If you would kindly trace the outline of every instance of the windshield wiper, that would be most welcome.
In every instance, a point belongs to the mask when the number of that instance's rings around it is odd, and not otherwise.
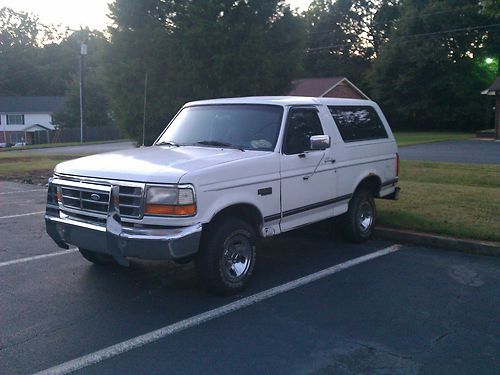
[[[164,145],[170,145],[176,147],[180,147],[180,144],[177,143],[172,141],[162,141],[154,144],[157,146]]]
[[[202,140],[204,141],[199,141],[194,144],[196,144],[210,146],[221,147],[238,149],[244,152],[245,150],[242,146],[234,145],[229,143],[217,141]]]

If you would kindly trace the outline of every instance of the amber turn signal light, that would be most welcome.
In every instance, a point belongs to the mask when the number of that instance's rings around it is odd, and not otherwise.
[[[151,204],[146,204],[145,209],[145,214],[160,215],[183,216],[191,216],[196,214],[196,204],[184,205],[173,205]]]

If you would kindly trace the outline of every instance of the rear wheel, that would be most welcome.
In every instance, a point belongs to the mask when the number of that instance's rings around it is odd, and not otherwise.
[[[196,257],[196,265],[199,278],[203,286],[210,291],[223,295],[229,295],[237,293],[246,287],[251,277],[255,265],[256,255],[256,238],[253,228],[246,222],[237,218],[227,218],[211,224],[203,238],[200,250]]]
[[[375,223],[376,215],[376,208],[373,196],[372,196],[371,192],[365,189],[361,189],[356,191],[349,204],[349,208],[343,219],[345,233],[349,240],[356,242],[361,242],[365,241],[371,237]]]
[[[98,265],[110,265],[117,264],[115,260],[111,255],[103,254],[88,250],[80,248],[79,249],[79,250],[82,256],[88,261]]]

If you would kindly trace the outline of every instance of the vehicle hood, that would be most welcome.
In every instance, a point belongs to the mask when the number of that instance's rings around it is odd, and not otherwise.
[[[233,149],[226,149],[191,146],[172,147],[168,146],[153,146],[99,154],[80,158],[60,163],[55,167],[55,172],[59,174],[121,180],[155,183],[177,183],[184,174],[217,165],[262,155],[262,152],[254,151],[244,151]]]

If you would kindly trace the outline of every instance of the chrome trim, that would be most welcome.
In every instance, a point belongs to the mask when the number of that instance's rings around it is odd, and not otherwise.
[[[66,180],[70,180],[86,182],[104,183],[112,185],[115,184],[122,186],[131,187],[140,187],[144,188],[145,183],[135,182],[123,180],[119,180],[100,178],[87,177],[81,176],[71,175],[65,174],[55,173],[55,178],[60,178]]]
[[[145,183],[139,183],[127,181],[82,177],[60,174],[55,174],[54,178],[49,182],[61,188],[66,188],[70,190],[75,189],[80,192],[83,191],[90,191],[104,192],[109,194],[113,186],[140,189],[140,194],[123,193],[123,197],[135,199],[139,200],[139,204],[124,204],[124,206],[133,210],[136,209],[137,214],[123,214],[123,218],[128,218],[136,220],[141,220],[144,215]],[[73,213],[101,218],[105,217],[105,212],[96,210],[73,207],[59,203],[60,209]],[[73,197],[65,195],[62,198],[77,200],[81,202],[86,202],[94,204],[104,204],[104,201],[95,201],[83,199],[82,197]]]
[[[195,234],[201,231],[202,225],[199,223],[192,226],[175,228],[163,229],[164,230],[158,229],[136,228],[132,229],[128,228],[124,228],[124,230],[121,234],[121,236],[130,239],[149,240],[153,240],[158,239],[158,233],[164,232],[169,234],[169,239],[173,240],[177,240],[190,235]]]
[[[120,265],[128,265],[127,257],[135,257],[145,259],[173,259],[189,257],[195,254],[198,250],[201,238],[202,224],[198,223],[184,227],[138,227],[132,224],[123,225],[120,209],[120,189],[123,186],[115,184],[102,187],[109,190],[109,202],[107,212],[95,213],[66,207],[60,204],[56,207],[48,203],[45,216],[47,234],[62,248],[69,248],[69,244],[81,248],[99,253],[111,255]],[[64,186],[66,180],[58,178],[49,179],[49,194],[56,187]],[[95,185],[95,181],[91,183],[72,181],[79,187],[84,186]],[[141,188],[141,199],[144,203],[143,196],[146,188]],[[190,185],[179,185],[185,187],[194,188]],[[95,222],[97,218],[101,222]],[[54,184],[55,179],[58,183]]]
[[[201,237],[202,227],[201,223],[185,227],[166,228],[162,227],[152,228],[123,227],[120,221],[119,213],[114,207],[110,212],[105,226],[76,220],[66,217],[53,216],[47,212],[45,216],[47,232],[54,241],[62,248],[69,248],[69,244],[92,251],[113,256],[120,265],[128,265],[127,257],[135,257],[145,259],[161,259],[165,260],[188,257],[194,255],[198,250]]]
[[[66,215],[66,217],[58,217],[49,215],[45,215],[45,220],[61,223],[67,224],[80,227],[89,229],[101,232],[106,232],[106,227],[95,224],[90,223],[71,219]]]
[[[57,178],[54,178],[51,183],[54,185],[60,186],[62,187],[67,186],[85,190],[91,190],[89,191],[95,190],[105,192],[109,194],[111,190],[110,186],[94,184],[90,182],[84,182],[82,181],[78,182],[70,180],[65,180]],[[83,187],[82,184],[86,184]]]
[[[62,205],[60,202],[58,207],[61,212],[67,212],[76,214],[84,216],[97,217],[95,218],[106,219],[107,216],[106,213],[107,212],[86,210],[84,211],[80,209],[70,207]]]

